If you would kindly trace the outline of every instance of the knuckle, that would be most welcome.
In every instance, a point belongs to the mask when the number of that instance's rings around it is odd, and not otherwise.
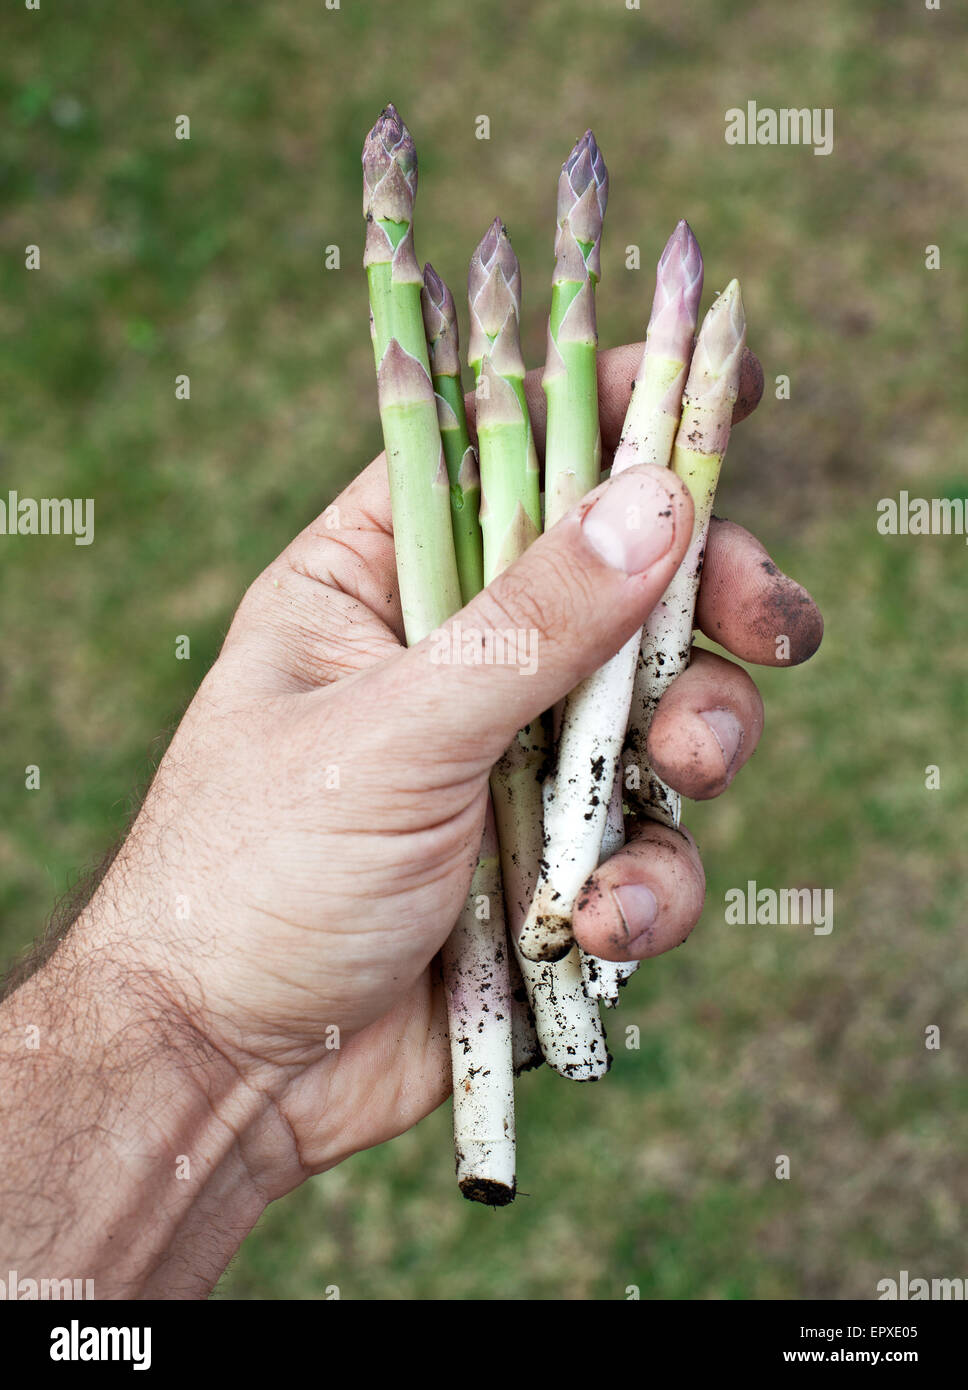
[[[523,572],[512,566],[484,591],[479,601],[481,616],[494,626],[537,631],[540,642],[560,641],[563,633],[572,626],[575,610],[582,600],[580,581],[575,574],[565,572],[564,567],[552,557],[534,555]]]

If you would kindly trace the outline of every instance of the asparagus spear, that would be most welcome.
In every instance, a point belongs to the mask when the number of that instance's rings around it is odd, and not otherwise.
[[[450,483],[451,516],[462,601],[466,604],[483,586],[483,550],[479,517],[480,503],[480,477],[476,453],[469,438],[461,379],[456,312],[452,293],[428,262],[424,269],[424,281],[421,301],[441,435]]]
[[[619,444],[613,460],[612,475],[634,464],[668,465],[680,421],[683,390],[691,357],[703,284],[704,267],[699,245],[687,221],[680,220],[664,249],[657,266],[656,285],[643,356],[633,387]]]
[[[547,424],[545,462],[545,525],[549,528],[599,482],[601,455],[597,385],[597,336],[594,290],[600,276],[600,244],[608,191],[608,170],[590,129],[576,144],[562,168],[558,188],[555,261],[543,387],[547,400]]]
[[[414,254],[412,217],[417,180],[417,159],[412,137],[393,106],[389,104],[367,137],[363,150],[364,210],[367,225],[364,261],[369,286],[372,337],[377,371],[379,402],[386,449],[398,574],[407,642],[412,645],[448,619],[461,605],[450,513],[449,484],[442,448],[421,307],[422,276]]]
[[[477,429],[480,458],[485,580],[489,582],[524,551],[540,531],[538,466],[523,387],[524,372],[519,333],[521,273],[504,225],[496,218],[472,257],[468,280],[471,332],[468,356],[476,376]],[[491,787],[497,822],[509,925],[543,1053],[549,1064],[561,1074],[577,1080],[596,1079],[608,1070],[609,1060],[597,1007],[584,994],[577,949],[556,964],[537,964],[524,958],[517,946],[517,935],[532,895],[543,840],[541,786],[549,752],[547,723],[538,718],[521,731],[492,772]]]
[[[594,290],[600,276],[600,243],[608,190],[608,170],[590,129],[579,139],[562,167],[558,185],[555,257],[545,365],[542,384],[548,402],[545,459],[545,529],[550,528],[599,481],[601,453],[597,387],[597,337]],[[518,947],[529,959],[554,961],[568,954],[574,942],[569,928],[558,930],[555,914],[527,914]],[[545,785],[545,805],[553,787],[550,778]]]
[[[525,367],[520,348],[519,323],[521,284],[520,268],[504,224],[496,217],[471,258],[468,280],[471,331],[467,356],[476,380],[477,430],[481,461],[482,504],[481,515],[484,549],[484,577],[487,584],[529,545],[541,531],[539,467],[524,390]]]
[[[398,575],[407,642],[412,645],[446,621],[462,605],[451,517],[450,493],[421,307],[422,277],[414,254],[412,217],[417,180],[416,150],[409,132],[392,105],[387,107],[369,134],[363,147],[364,209],[367,225],[365,256],[380,412],[386,450]],[[511,1201],[515,1194],[513,1091],[510,991],[500,891],[493,892],[493,856],[486,832],[475,885],[443,954],[455,1086],[454,1117],[458,1180],[464,1196],[496,1205]],[[491,914],[478,922],[473,891],[485,877],[490,887]]]
[[[424,269],[423,312],[443,445],[451,481],[451,509],[461,595],[466,604],[484,587],[482,533],[479,519],[480,501],[480,477],[476,453],[469,439],[463,393],[460,384],[459,335],[455,303],[451,291],[428,263]],[[540,1064],[542,1057],[527,994],[514,954],[508,950],[511,995],[513,1068],[515,1076]],[[464,910],[472,923],[476,920],[474,884]],[[497,867],[498,909],[503,902],[503,885]],[[455,931],[463,929],[463,916]],[[488,813],[493,818],[493,806]]]
[[[667,591],[647,621],[642,634],[641,653],[636,673],[624,759],[626,768],[637,766],[639,789],[628,793],[647,817],[678,826],[680,799],[650,768],[646,740],[660,696],[689,663],[696,603],[715,492],[730,433],[733,408],[737,398],[746,333],[744,308],[739,283],[734,278],[712,305],[699,331],[684,392],[682,415],[673,447],[672,469],[688,486],[694,505],[694,524],[689,548]]]
[[[613,473],[638,462],[667,466],[681,414],[682,392],[691,355],[703,280],[703,266],[699,247],[687,223],[681,220],[665,248],[658,267],[656,291],[647,336],[647,345],[635,383],[618,450],[613,461]],[[640,962],[602,962],[594,979],[585,978],[588,995],[601,998],[607,1007],[617,1006],[620,989],[637,969]],[[618,851],[624,841],[624,817],[615,815],[615,805],[622,802],[622,766],[619,762],[602,847],[603,860]],[[649,773],[648,787],[641,787],[640,797],[647,799],[658,785],[664,796],[678,800],[678,796]],[[639,648],[635,649],[636,665],[641,658]],[[678,803],[674,821],[678,825]],[[606,854],[607,841],[612,846]]]
[[[564,702],[555,775],[545,795],[545,852],[539,884],[522,937],[544,943],[571,940],[571,917],[576,895],[597,866],[615,777],[622,753],[641,639],[637,633],[604,666],[580,683]],[[686,222],[679,222],[657,265],[656,288],[643,357],[633,388],[622,436],[613,464],[613,475],[636,462],[668,465],[679,414],[683,384],[691,350],[704,271],[698,245]]]

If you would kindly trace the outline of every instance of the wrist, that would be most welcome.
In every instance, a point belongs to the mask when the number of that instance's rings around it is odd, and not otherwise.
[[[4,1245],[23,1277],[93,1278],[96,1297],[204,1297],[269,1202],[303,1178],[293,1139],[273,1100],[198,1031],[175,997],[163,972],[149,966],[127,945],[100,892],[47,964],[8,999],[0,1012],[0,1108],[10,1141]]]

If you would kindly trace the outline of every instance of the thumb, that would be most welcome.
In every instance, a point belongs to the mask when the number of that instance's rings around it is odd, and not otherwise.
[[[520,728],[564,697],[576,684],[614,655],[642,624],[663,594],[689,546],[694,513],[688,489],[669,469],[637,465],[595,489],[449,622],[394,661],[395,702],[415,735],[425,734],[443,755],[474,758],[487,768],[499,758]]]

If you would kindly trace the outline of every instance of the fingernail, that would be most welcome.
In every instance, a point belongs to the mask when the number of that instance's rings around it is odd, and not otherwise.
[[[711,729],[721,749],[726,773],[730,772],[743,739],[743,728],[736,716],[728,709],[717,708],[702,712],[700,716]]]
[[[658,916],[658,905],[655,896],[649,888],[640,884],[630,884],[612,890],[612,895],[615,900],[628,937],[627,945],[633,945],[641,937],[645,935]]]
[[[611,481],[600,498],[585,515],[581,526],[586,540],[607,565],[630,574],[644,571],[669,551],[675,533],[673,500],[669,492],[652,473],[630,471]]]

